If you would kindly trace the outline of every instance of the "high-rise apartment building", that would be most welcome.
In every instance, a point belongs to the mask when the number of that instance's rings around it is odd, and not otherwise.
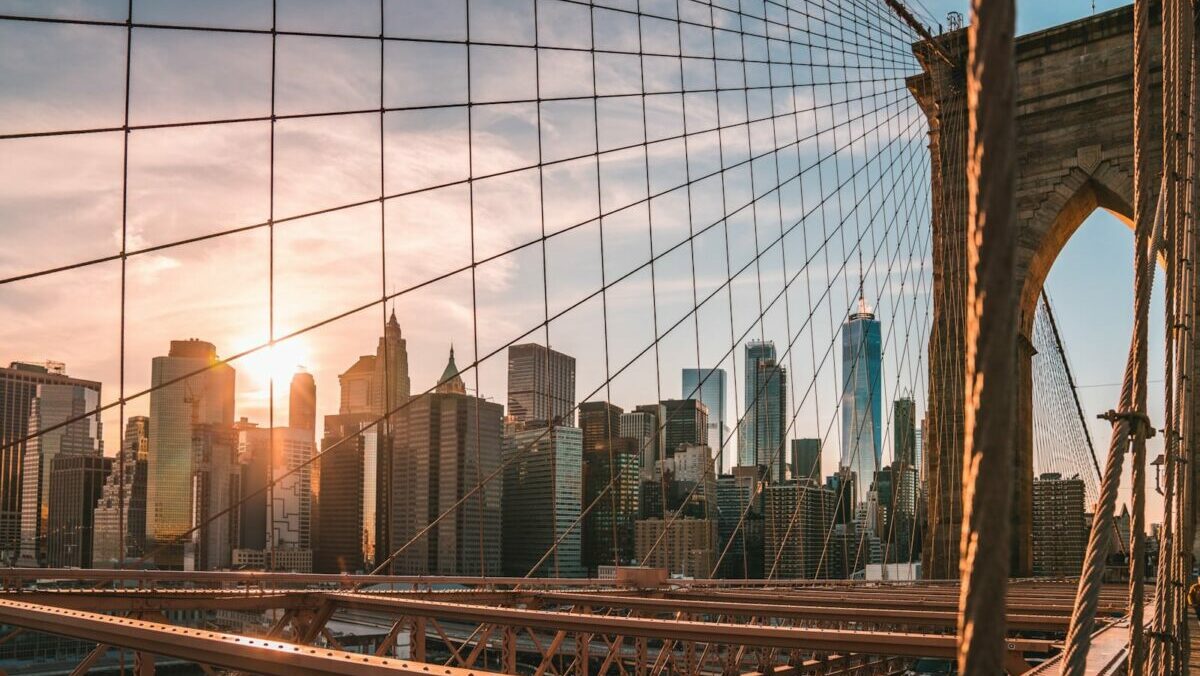
[[[412,541],[392,562],[391,569],[395,574],[434,575],[499,575],[501,568],[501,482],[489,481],[464,501],[464,497],[500,468],[503,406],[467,394],[452,355],[435,392],[417,396],[398,414],[394,432],[392,515],[392,542],[397,549]],[[442,520],[421,537],[416,536],[443,513],[452,511],[452,516]]]
[[[783,447],[786,437],[787,423],[786,368],[778,363],[773,341],[750,341],[745,347],[745,413],[739,433],[739,465],[755,465],[771,468],[766,478],[770,481],[781,481],[785,473],[786,459]]]
[[[718,553],[717,546],[717,523],[715,519],[675,517],[642,519],[636,522],[635,545],[638,560],[643,566],[665,568],[671,573],[689,577],[704,578],[711,577]]]
[[[801,438],[791,440],[791,451],[790,466],[791,478],[797,480],[810,479],[819,483],[822,481],[822,467],[821,462],[822,444],[820,439],[812,438]]]
[[[736,462],[736,451],[727,428],[727,412],[726,403],[727,381],[725,369],[716,368],[710,369],[692,368],[684,368],[682,372],[681,395],[680,400],[695,399],[703,403],[708,409],[708,445],[713,449],[714,457],[720,460],[719,470],[723,471]]]
[[[916,405],[914,400],[910,397],[902,397],[893,403],[893,453],[894,461],[903,463],[909,467],[917,467],[917,432]]]
[[[518,422],[542,421],[551,424],[574,426],[575,392],[575,358],[538,344],[528,343],[508,347],[508,415]]]
[[[200,424],[210,426],[206,434],[221,436],[224,432],[210,428],[216,426],[231,429],[234,418],[235,370],[227,364],[218,362],[215,346],[205,341],[191,339],[171,342],[168,355],[156,357],[152,360],[150,406],[150,430],[147,469],[146,547],[157,552],[153,559],[158,568],[181,569],[184,562],[184,538],[193,525],[193,458],[194,448],[193,429]]]
[[[149,439],[149,418],[144,416],[130,416],[126,423],[121,449],[103,486],[101,496],[95,508],[92,562],[94,567],[117,567],[122,561],[135,560],[145,554],[146,484],[146,474]]]
[[[860,298],[858,312],[852,314],[842,328],[842,356],[843,384],[841,401],[843,446],[840,461],[841,467],[849,468],[857,475],[855,504],[865,501],[873,474],[882,467],[882,402],[881,341],[880,323],[866,305],[865,300]]]
[[[503,446],[504,476],[502,506],[503,569],[506,575],[524,576],[528,573],[543,577],[582,577],[585,571],[582,564],[580,530],[572,524],[580,519],[582,500],[582,431],[576,427],[556,426],[548,428],[530,427],[505,436]]]
[[[94,511],[101,495],[105,478],[111,470],[113,460],[99,455],[60,453],[53,458],[49,472],[49,500],[46,560],[46,566],[58,568],[93,568],[94,526]]]
[[[95,391],[98,403],[101,383],[72,378],[65,375],[65,366],[57,361],[40,364],[13,362],[6,368],[0,368],[0,561],[10,564],[15,563],[20,546],[22,523],[22,503],[24,458],[28,443],[25,439],[29,433],[31,406],[39,385],[46,384],[73,386]]]
[[[84,455],[97,457],[102,455],[102,433],[99,413],[100,397],[99,384],[81,383],[41,383],[36,386],[28,417],[28,440],[25,445],[22,476],[21,523],[21,549],[19,563],[26,566],[46,566],[49,530],[49,505],[51,476],[54,459],[60,455]],[[90,560],[90,549],[81,557]],[[88,511],[89,518],[94,501]]]
[[[1090,525],[1085,517],[1085,490],[1083,480],[1077,477],[1064,478],[1059,473],[1045,473],[1033,481],[1033,571],[1035,576],[1061,577],[1078,575],[1082,569]]]
[[[801,479],[768,485],[765,490],[765,559],[764,564],[766,576],[784,579],[813,579],[823,572],[827,533],[831,532],[835,498],[833,491],[809,479]]]

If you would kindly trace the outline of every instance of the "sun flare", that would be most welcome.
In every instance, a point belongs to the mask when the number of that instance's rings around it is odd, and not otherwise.
[[[311,354],[304,342],[299,339],[291,339],[262,349],[247,355],[235,363],[240,376],[243,373],[254,381],[267,385],[273,379],[277,387],[281,385],[286,386],[297,371],[304,370],[310,363]]]

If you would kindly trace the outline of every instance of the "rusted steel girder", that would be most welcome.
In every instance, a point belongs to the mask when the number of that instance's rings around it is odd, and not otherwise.
[[[372,656],[282,642],[186,628],[145,621],[0,599],[0,623],[137,651],[141,654],[160,655],[237,671],[279,676],[345,674],[354,676],[395,675],[428,676],[466,676],[493,673],[476,669],[467,670]]]
[[[351,586],[358,584],[408,584],[418,586],[457,584],[481,587],[594,587],[602,581],[585,578],[530,578],[508,577],[430,576],[295,573],[268,571],[184,571],[120,569],[4,568],[0,571],[0,581],[9,586],[22,582],[44,581],[95,582],[114,582],[118,581],[259,584],[267,583],[296,586],[312,585]]]
[[[436,602],[417,599],[337,592],[324,594],[342,607],[468,622],[594,634],[618,635],[686,642],[716,643],[828,652],[845,652],[918,657],[953,657],[955,653],[955,637],[951,635],[769,626],[599,615]],[[1047,653],[1052,649],[1053,641],[1012,638],[1010,650],[1019,653]]]
[[[781,604],[650,598],[624,595],[616,596],[597,594],[546,592],[535,592],[529,596],[542,600],[571,603],[578,602],[600,607],[634,609],[641,611],[666,612],[684,611],[714,615],[749,616],[844,622],[858,621],[883,624],[956,627],[957,613],[951,610],[920,610],[881,608],[872,609],[865,617],[861,609],[835,606]],[[1065,632],[1069,621],[1065,616],[1032,614],[1010,614],[1007,621],[1014,629],[1036,631]]]
[[[40,590],[0,593],[0,599],[64,608],[102,612],[136,612],[186,610],[221,610],[254,611],[315,607],[321,600],[302,593],[275,592],[265,593],[230,590],[161,590]]]
[[[884,590],[865,594],[782,594],[771,596],[747,596],[736,592],[716,591],[706,594],[703,598],[716,599],[725,599],[776,604],[788,604],[823,605],[862,609],[889,608],[910,608],[917,605],[930,610],[956,610],[958,599],[951,597],[911,597],[895,596]],[[1009,598],[1006,612],[1052,615],[1070,615],[1072,611],[1071,602],[1060,600],[1039,601],[1014,598]],[[1099,606],[1100,612],[1112,616],[1120,616],[1126,613],[1126,603],[1124,599],[1115,599],[1107,602],[1102,601]],[[694,597],[692,593],[668,592],[665,597],[670,599]]]

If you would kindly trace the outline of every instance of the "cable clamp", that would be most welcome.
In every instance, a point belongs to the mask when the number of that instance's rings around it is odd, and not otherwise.
[[[1144,635],[1148,638],[1168,643],[1174,643],[1176,640],[1175,636],[1168,632],[1151,630],[1152,631],[1146,631]]]
[[[1130,422],[1130,433],[1143,432],[1147,439],[1155,437],[1156,432],[1148,415],[1139,411],[1129,411],[1119,412],[1110,409],[1110,410],[1097,416],[1099,418],[1107,421],[1113,424],[1122,420]]]

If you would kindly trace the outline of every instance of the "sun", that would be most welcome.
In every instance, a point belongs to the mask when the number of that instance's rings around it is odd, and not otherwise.
[[[297,337],[261,349],[245,356],[236,363],[239,374],[243,372],[252,379],[265,385],[273,379],[277,386],[289,383],[293,375],[310,363],[311,354],[306,344]]]

